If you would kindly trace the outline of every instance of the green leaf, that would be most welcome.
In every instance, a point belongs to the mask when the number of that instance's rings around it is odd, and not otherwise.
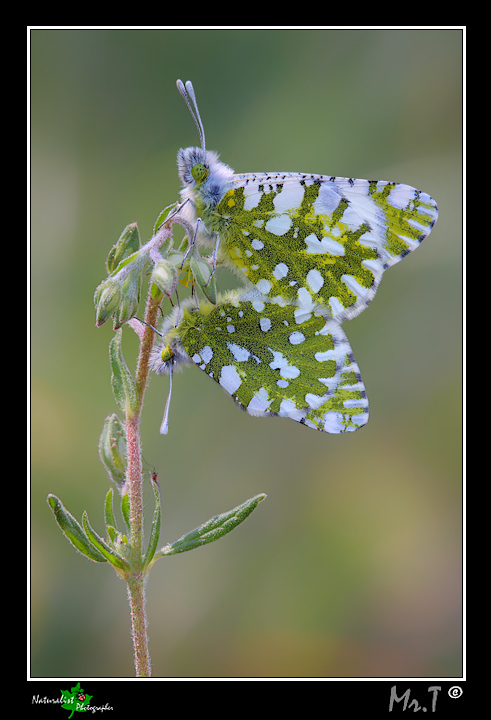
[[[129,531],[131,531],[130,516],[130,503],[128,494],[125,494],[121,500],[121,511],[125,522]]]
[[[160,533],[161,521],[161,509],[160,490],[157,479],[152,476],[152,482],[155,498],[155,509],[151,529],[150,537],[144,561],[144,567],[146,568],[150,564],[154,557],[156,551]]]
[[[113,413],[105,419],[104,424],[99,441],[99,454],[101,461],[105,468],[111,481],[115,483],[121,491],[126,478],[126,434],[124,425],[115,413]]]
[[[114,526],[110,525],[111,524],[106,524],[106,532],[108,539],[113,547],[114,548],[116,549],[116,545],[121,535]]]
[[[177,201],[169,206],[163,209],[159,215],[155,223],[153,233],[155,235],[160,227],[170,215],[170,214],[174,212],[178,204]]]
[[[140,246],[140,237],[138,227],[136,223],[130,223],[123,231],[120,237],[109,253],[106,262],[106,266],[108,273],[113,272],[124,258],[125,258],[132,253],[139,250]]]
[[[128,271],[131,272],[134,268],[141,269],[142,263],[145,263],[147,259],[146,253],[138,250],[122,259],[112,272],[110,273],[109,278],[125,278]],[[126,273],[122,272],[126,267]]]
[[[134,380],[122,354],[122,329],[117,329],[110,343],[109,348],[111,371],[112,371],[111,382],[116,402],[125,413],[128,407],[134,412],[137,407],[137,394]]]
[[[70,712],[68,719],[72,718],[75,711],[80,712],[86,712],[90,704],[90,700],[94,697],[86,693],[85,693],[79,682],[69,691],[61,689],[61,699],[63,700],[62,708]]]
[[[90,559],[96,562],[106,562],[106,558],[93,546],[83,529],[74,517],[68,512],[59,499],[54,494],[48,494],[47,501],[53,512],[57,522],[64,534],[76,549]]]
[[[205,523],[180,538],[176,541],[165,546],[156,554],[156,558],[179,553],[194,549],[203,545],[217,540],[230,532],[246,519],[263,499],[267,496],[263,493],[251,498],[235,508],[229,511],[213,517]]]
[[[113,506],[113,490],[114,489],[110,488],[106,496],[105,501],[104,511],[105,523],[106,527],[110,526],[115,528],[117,527],[114,515]]]
[[[128,566],[121,556],[117,554],[108,546],[104,540],[97,535],[90,525],[88,520],[87,513],[84,511],[82,518],[83,527],[87,535],[90,540],[100,553],[102,555],[114,566],[123,570],[127,570]]]

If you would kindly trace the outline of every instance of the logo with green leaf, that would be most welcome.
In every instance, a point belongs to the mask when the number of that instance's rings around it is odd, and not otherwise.
[[[61,707],[66,710],[70,710],[69,720],[72,718],[74,712],[85,712],[87,709],[93,696],[86,694],[78,681],[76,686],[72,687],[70,691],[65,690],[61,690],[61,694],[64,701]]]

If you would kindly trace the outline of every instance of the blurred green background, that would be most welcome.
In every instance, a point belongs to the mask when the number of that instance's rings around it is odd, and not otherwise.
[[[343,436],[321,434],[284,419],[257,419],[239,411],[227,395],[195,367],[175,376],[169,436],[158,435],[169,381],[153,376],[146,398],[142,428],[145,459],[159,472],[163,501],[162,544],[261,491],[269,495],[245,524],[219,543],[161,561],[153,569],[147,587],[150,643],[154,677],[328,677],[459,676],[461,672],[461,206],[462,33],[458,30],[38,30],[31,31],[31,243],[32,473],[31,674],[35,677],[131,677],[134,672],[125,585],[107,565],[97,565],[76,554],[59,532],[45,499],[54,492],[78,519],[86,508],[93,526],[103,531],[102,507],[108,483],[96,445],[105,416],[116,410],[109,381],[108,344],[112,334],[110,323],[95,329],[92,295],[105,273],[104,258],[126,224],[136,220],[145,242],[161,209],[178,198],[177,148],[198,144],[196,129],[174,84],[177,78],[193,80],[209,147],[237,171],[295,171],[400,181],[429,192],[438,202],[440,219],[423,247],[387,273],[369,310],[344,326],[361,370],[370,400],[371,420],[360,432]],[[124,340],[126,361],[133,368],[137,340],[128,329]],[[230,275],[220,274],[220,289],[231,285]],[[147,487],[147,513],[153,513],[152,493]]]

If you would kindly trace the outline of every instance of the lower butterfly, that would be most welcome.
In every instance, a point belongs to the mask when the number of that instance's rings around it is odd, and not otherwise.
[[[327,316],[323,307],[302,308],[269,302],[257,292],[240,296],[236,291],[220,296],[216,305],[201,300],[199,310],[189,300],[164,321],[161,340],[153,350],[151,364],[156,374],[165,374],[185,364],[195,364],[226,390],[239,406],[254,416],[277,416],[290,418],[309,427],[331,433],[355,431],[368,422],[368,403],[362,379],[347,338],[339,323]]]

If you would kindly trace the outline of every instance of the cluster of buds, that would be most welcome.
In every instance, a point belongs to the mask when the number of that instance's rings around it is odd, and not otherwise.
[[[145,253],[140,252],[140,241],[137,225],[133,223],[125,228],[118,242],[112,249],[105,264],[110,276],[100,284],[95,291],[94,300],[96,308],[96,324],[98,328],[112,316],[115,330],[120,327],[134,316],[139,306],[144,267],[148,261]]]
[[[100,284],[95,291],[94,300],[96,308],[96,324],[98,328],[112,316],[115,330],[120,327],[135,315],[139,304],[144,268],[147,261],[146,255],[140,252],[140,241],[138,228],[135,222],[126,227],[115,246],[111,249],[106,262],[109,277]]]
[[[187,251],[170,249],[164,258],[161,254],[162,246],[170,240],[170,221],[168,226],[164,228],[165,222],[161,222],[153,237],[145,246],[141,247],[138,228],[135,222],[127,226],[109,253],[106,263],[108,276],[96,289],[94,299],[96,310],[96,326],[100,326],[112,317],[115,330],[121,327],[136,315],[139,305],[144,273],[148,265],[153,262],[153,267],[150,280],[150,293],[154,300],[159,302],[166,297],[170,298],[176,290],[179,273],[186,272],[201,289],[208,300],[216,304],[216,290],[211,261],[201,257],[196,247],[192,245]],[[175,221],[183,219],[176,216]]]
[[[204,295],[214,305],[217,300],[215,276],[216,258],[203,258],[194,242],[195,231],[175,210],[177,205],[171,205],[160,214],[154,229],[154,236],[145,246],[141,246],[137,223],[131,223],[125,228],[117,242],[112,248],[106,260],[108,276],[96,289],[94,299],[96,310],[96,326],[100,326],[112,317],[115,331],[121,327],[136,315],[139,305],[144,273],[149,263],[154,262],[150,280],[150,293],[154,301],[160,302],[166,297],[170,298],[176,290],[179,274],[183,271],[200,288]],[[173,249],[171,241],[171,227],[176,221],[186,229],[186,237],[180,249]],[[161,253],[163,246],[167,246],[164,258]]]
[[[202,257],[194,245],[189,251],[175,250],[168,251],[168,262],[171,267],[187,272],[206,297],[212,304],[216,304],[217,300],[216,284],[214,276],[213,259],[207,259]],[[176,289],[174,285],[172,292]]]

